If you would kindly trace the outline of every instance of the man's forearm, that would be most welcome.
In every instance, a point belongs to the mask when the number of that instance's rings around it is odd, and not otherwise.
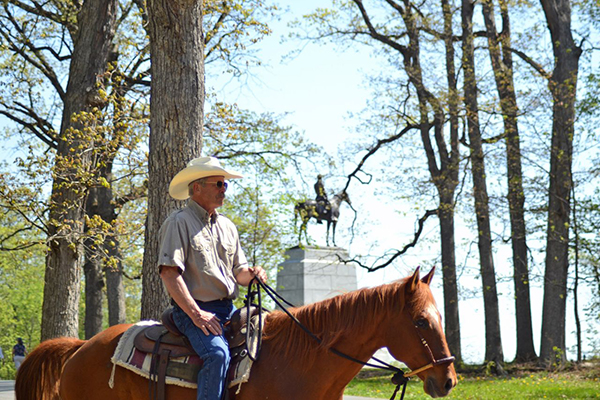
[[[267,276],[265,270],[261,267],[245,267],[241,269],[235,277],[238,284],[244,286],[248,286],[254,277],[258,277],[262,282],[266,282]]]
[[[161,270],[160,275],[170,295],[180,308],[189,316],[193,323],[203,331],[207,335],[210,333],[218,335],[222,334],[222,328],[218,318],[212,313],[202,310],[191,295],[177,267],[163,266]]]
[[[163,267],[160,275],[169,294],[181,309],[194,320],[194,314],[199,313],[200,309],[191,295],[181,275],[176,267]]]

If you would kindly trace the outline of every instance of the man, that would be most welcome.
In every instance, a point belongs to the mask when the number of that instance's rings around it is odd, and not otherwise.
[[[316,208],[314,211],[314,216],[319,224],[322,224],[322,221],[321,217],[328,213],[330,209],[330,205],[327,196],[324,186],[323,180],[322,179],[323,177],[320,173],[317,177],[317,181],[314,185],[314,189],[316,194]]]
[[[15,366],[16,371],[18,371],[25,358],[27,354],[27,352],[26,348],[23,343],[22,338],[18,337],[20,338],[17,338],[17,344],[13,346],[12,355]]]
[[[264,282],[267,278],[266,272],[260,267],[249,267],[244,253],[241,248],[237,229],[231,221],[216,211],[223,204],[227,187],[226,179],[237,179],[243,176],[223,169],[215,157],[201,157],[193,160],[171,180],[169,194],[177,200],[189,199],[185,208],[173,212],[163,223],[160,232],[159,272],[167,290],[176,305],[173,317],[175,324],[186,336],[205,364],[198,375],[197,400],[220,400],[223,394],[226,375],[230,359],[228,345],[223,335],[223,325],[231,316],[234,310],[232,302],[238,295],[238,284],[247,286],[255,276]]]

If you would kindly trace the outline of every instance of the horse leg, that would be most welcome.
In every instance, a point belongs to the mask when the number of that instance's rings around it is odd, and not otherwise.
[[[334,221],[333,222],[332,237],[333,245],[337,247],[335,240],[336,225],[337,223],[338,222]]]
[[[327,247],[329,247],[329,236],[331,221],[328,221],[327,224],[326,242]]]
[[[310,244],[307,233],[307,229],[308,221],[310,220],[310,216],[307,216],[307,218],[303,218],[301,227],[300,238],[303,231],[304,233],[304,234],[306,242],[307,245],[311,245]],[[300,241],[301,243],[301,240]]]

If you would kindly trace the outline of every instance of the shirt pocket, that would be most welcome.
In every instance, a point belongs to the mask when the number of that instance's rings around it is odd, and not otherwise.
[[[228,270],[231,270],[233,267],[236,247],[235,244],[230,242],[226,240],[224,240],[219,243],[219,254],[220,258],[224,261],[226,266]]]
[[[210,241],[201,233],[195,235],[190,239],[191,247],[193,251],[195,256],[200,258],[200,260],[205,262],[208,258],[209,251],[210,247]]]

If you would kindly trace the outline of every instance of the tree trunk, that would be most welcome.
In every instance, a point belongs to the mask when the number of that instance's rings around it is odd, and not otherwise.
[[[457,87],[452,21],[453,17],[452,7],[447,0],[441,0],[442,11],[444,20],[444,40],[446,60],[446,76],[448,84],[448,110],[450,126],[450,153],[439,150],[438,158],[442,161],[439,176],[429,171],[438,189],[439,203],[438,215],[440,226],[444,300],[445,329],[448,345],[458,364],[462,362],[459,313],[458,288],[456,269],[454,216],[455,204],[454,197],[458,183],[459,161],[459,93]]]
[[[94,105],[96,98],[96,82],[106,69],[107,61],[112,48],[116,19],[116,0],[85,1],[78,16],[78,33],[73,42],[74,46],[70,68],[55,165],[53,172],[53,184],[49,222],[49,232],[42,317],[41,340],[62,336],[78,336],[78,319],[80,288],[80,260],[82,256],[82,246],[81,239],[84,228],[84,205],[88,187],[89,155],[92,138],[90,134],[83,131],[85,121],[77,121],[72,118],[82,111],[88,110]]]
[[[114,260],[104,270],[107,290],[107,294],[109,326],[126,323],[126,310],[125,291],[123,283],[123,274],[121,258],[121,254],[119,250],[119,242],[112,234],[105,242],[104,247],[110,260]]]
[[[513,67],[511,47],[511,33],[508,6],[504,0],[500,0],[500,4],[502,19],[502,35],[498,34],[495,23],[493,0],[485,0],[483,4],[483,14],[488,37],[489,51],[502,112],[506,145],[508,188],[508,199],[510,214],[514,277],[517,345],[515,361],[520,362],[532,361],[537,359],[533,339],[527,254],[526,233],[524,210],[524,197],[520,142],[517,121],[518,108],[517,104],[513,74]]]
[[[461,354],[458,292],[455,256],[454,204],[453,192],[452,190],[450,198],[440,197],[438,216],[440,221],[441,247],[442,264],[444,307],[444,311],[445,331],[447,342],[452,354],[456,357],[456,363],[459,364],[462,360]]]
[[[570,199],[572,184],[572,159],[576,92],[579,58],[582,50],[574,43],[571,31],[571,10],[569,0],[541,0],[552,39],[555,63],[553,72],[549,82],[549,88],[553,98],[553,120],[551,145],[548,217],[544,288],[543,313],[540,357],[542,364],[547,368],[556,363],[560,364],[566,361],[565,326],[567,287],[570,208]]]
[[[87,237],[84,244],[85,250],[84,274],[85,280],[85,323],[84,325],[85,339],[89,339],[95,335],[102,331],[103,314],[102,310],[103,304],[103,295],[104,281],[102,271],[102,253],[92,237]],[[92,208],[90,203],[95,203],[97,198],[96,196],[97,188],[90,188],[86,205],[86,209],[89,217]]]
[[[464,93],[470,146],[475,205],[478,233],[478,242],[485,314],[486,362],[493,362],[497,372],[502,373],[504,360],[500,333],[499,310],[493,257],[487,188],[486,187],[485,167],[481,133],[479,128],[477,91],[474,58],[474,50],[472,24],[474,3],[469,0],[462,0],[463,53]]]
[[[148,211],[145,235],[145,248],[143,266],[142,319],[156,319],[169,302],[161,282],[157,266],[158,232],[163,221],[179,204],[168,196],[168,184],[176,173],[184,167],[189,160],[200,155],[202,147],[203,111],[204,99],[204,37],[202,29],[202,0],[148,0],[148,8],[152,71],[150,139],[149,157]]]

